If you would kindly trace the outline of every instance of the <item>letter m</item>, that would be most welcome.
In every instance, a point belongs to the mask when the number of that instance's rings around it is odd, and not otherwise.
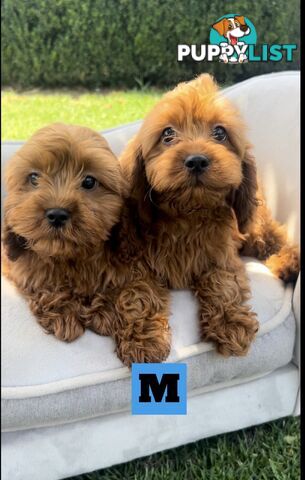
[[[161,402],[165,393],[166,388],[167,390],[167,394],[165,398],[165,402],[179,402],[178,389],[178,383],[180,376],[179,374],[171,373],[167,373],[162,375],[160,383],[156,374],[152,373],[140,373],[139,377],[141,388],[139,399],[139,402],[143,403],[147,403],[151,402],[150,390],[154,398],[155,402]]]

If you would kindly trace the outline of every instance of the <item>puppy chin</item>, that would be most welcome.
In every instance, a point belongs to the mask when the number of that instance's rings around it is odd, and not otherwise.
[[[151,201],[161,210],[175,216],[188,215],[196,211],[210,210],[224,204],[225,193],[209,189],[200,182],[196,185],[191,187],[188,181],[183,187],[162,191],[153,190],[151,193]]]
[[[179,174],[172,175],[172,181],[168,183],[168,177],[166,176],[162,179],[154,177],[154,181],[150,182],[151,188],[150,198],[153,203],[159,203],[161,200],[163,207],[166,202],[174,204],[176,209],[179,209],[180,212],[196,209],[205,208],[214,208],[223,205],[229,192],[233,189],[239,186],[241,179],[240,175],[225,177],[222,182],[219,178],[216,180],[204,174],[200,175],[193,175],[180,171]],[[220,172],[219,177],[221,176]]]
[[[41,239],[34,242],[29,242],[30,249],[34,252],[40,257],[44,259],[51,258],[49,257],[56,258],[69,258],[71,259],[76,257],[78,253],[76,246],[74,243],[68,241],[56,239],[50,240],[52,239]]]

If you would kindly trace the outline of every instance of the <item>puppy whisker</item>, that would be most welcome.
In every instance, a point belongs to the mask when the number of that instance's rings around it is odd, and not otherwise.
[[[150,187],[148,191],[146,193],[144,197],[144,201],[145,201],[147,197],[147,195],[150,201],[154,206],[158,207],[158,205],[153,201],[152,196],[153,187]]]

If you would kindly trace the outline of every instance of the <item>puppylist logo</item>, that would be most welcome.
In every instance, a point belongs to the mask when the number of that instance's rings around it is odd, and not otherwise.
[[[225,63],[236,64],[251,62],[278,62],[284,60],[290,63],[293,59],[293,54],[297,49],[297,44],[267,44],[257,45],[257,35],[255,27],[251,21],[247,17],[237,14],[226,14],[218,19],[211,27],[209,39],[210,44],[206,45],[196,45],[178,44],[178,62],[184,61],[187,58],[191,58],[195,61],[217,61]]]

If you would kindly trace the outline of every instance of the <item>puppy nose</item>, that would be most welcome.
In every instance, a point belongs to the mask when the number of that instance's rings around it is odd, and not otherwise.
[[[59,208],[54,208],[50,209],[46,209],[46,217],[48,220],[49,224],[56,228],[62,227],[67,221],[68,220],[70,216],[69,212],[65,209]]]
[[[197,174],[201,174],[208,166],[210,162],[208,158],[206,156],[202,155],[191,155],[186,158],[186,159],[184,163],[185,167],[192,173]]]

